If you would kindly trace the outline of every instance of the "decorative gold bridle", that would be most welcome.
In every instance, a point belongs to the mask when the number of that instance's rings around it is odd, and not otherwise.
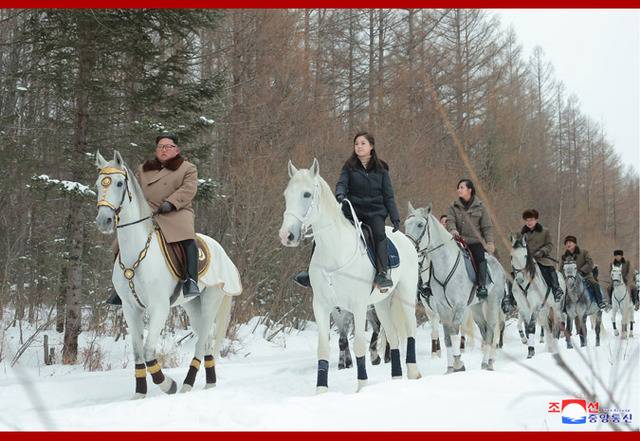
[[[116,228],[121,228],[138,223],[153,217],[154,216],[148,216],[137,221],[131,222],[123,225],[119,225],[120,218],[119,215],[126,196],[128,196],[130,203],[133,199],[129,188],[127,171],[114,167],[105,167],[99,170],[99,175],[105,175],[101,181],[102,189],[99,201],[97,203],[97,207],[105,206],[111,208],[115,214],[115,218]],[[154,221],[154,227],[149,233],[144,247],[131,267],[127,268],[121,261],[121,253],[118,253],[118,264],[121,270],[137,303],[143,309],[147,308],[140,299],[135,289],[134,279],[135,271],[147,255],[148,250],[155,227]],[[119,206],[116,207],[106,199],[108,189],[112,183],[112,179],[110,175],[116,174],[123,175],[125,180],[125,186]]]

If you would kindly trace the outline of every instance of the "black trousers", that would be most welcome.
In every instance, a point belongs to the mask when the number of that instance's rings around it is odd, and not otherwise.
[[[542,265],[538,263],[538,266],[541,272],[542,276],[546,283],[549,287],[555,288],[555,281],[554,276],[555,268],[552,266],[548,266]]]
[[[478,266],[482,263],[486,261],[485,256],[485,250],[482,244],[480,243],[475,243],[473,244],[468,244],[469,249],[475,261]]]
[[[362,222],[370,227],[372,231],[377,261],[377,269],[383,272],[387,270],[388,262],[387,239],[385,229],[385,217],[379,216],[373,216],[371,217],[364,217],[360,218]]]

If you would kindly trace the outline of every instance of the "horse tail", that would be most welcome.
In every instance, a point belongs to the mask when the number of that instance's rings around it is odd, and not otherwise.
[[[226,336],[228,326],[230,321],[232,301],[232,296],[226,295],[222,295],[224,296],[216,315],[215,324],[214,346],[213,355],[219,354],[219,352]]]

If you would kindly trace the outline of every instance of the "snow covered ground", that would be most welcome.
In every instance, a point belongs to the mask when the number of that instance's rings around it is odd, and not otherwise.
[[[166,396],[149,381],[149,394],[145,400],[132,401],[134,381],[129,340],[114,342],[112,338],[96,338],[110,371],[86,372],[82,366],[42,365],[42,337],[38,338],[14,368],[10,368],[11,352],[18,347],[15,327],[6,330],[5,359],[0,365],[0,430],[49,429],[74,430],[453,430],[611,430],[610,426],[594,423],[568,425],[562,423],[560,413],[548,413],[549,403],[584,397],[576,383],[560,369],[543,345],[537,344],[537,355],[526,361],[526,348],[519,340],[515,321],[509,321],[505,333],[505,348],[499,352],[495,372],[480,371],[481,356],[477,336],[462,357],[468,371],[444,376],[446,357],[432,359],[430,355],[430,327],[428,323],[419,329],[417,338],[418,364],[423,376],[421,380],[390,380],[390,365],[371,366],[367,355],[369,386],[356,394],[356,368],[337,371],[337,338],[332,336],[333,349],[329,377],[330,393],[315,396],[316,356],[316,330],[312,322],[305,331],[278,335],[271,343],[263,339],[264,329],[251,322],[241,328],[234,353],[217,362],[218,387],[204,391],[204,369],[200,372],[195,388],[191,393]],[[578,374],[579,380],[595,391],[601,410],[615,414],[605,389],[612,390],[619,409],[631,415],[631,424],[620,423],[621,428],[638,430],[640,418],[639,337],[623,341],[612,336],[609,315],[605,314],[605,331],[600,348],[593,348],[593,331],[587,350],[567,350],[562,342],[560,354]],[[195,341],[191,339],[179,346],[174,355],[181,363],[179,368],[164,369],[165,373],[182,383]],[[176,336],[168,335],[162,343],[167,347],[175,347],[174,342],[187,333],[183,331]],[[82,333],[80,347],[86,347],[93,338],[91,333]],[[559,384],[552,384],[530,369],[552,376]],[[49,335],[55,345],[60,337],[51,330]]]

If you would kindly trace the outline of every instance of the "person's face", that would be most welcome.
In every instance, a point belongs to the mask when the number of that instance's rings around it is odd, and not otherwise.
[[[158,142],[156,148],[156,156],[160,161],[165,162],[172,159],[180,153],[178,146],[174,143],[172,139],[168,138],[161,138]]]
[[[466,183],[465,182],[461,182],[458,186],[457,191],[458,197],[466,201],[470,200],[472,193],[472,189],[468,188]]]
[[[533,227],[534,229],[538,222],[539,221],[535,218],[526,218],[525,221],[525,225],[526,225],[528,229],[533,230]]]
[[[621,260],[623,256],[619,255],[615,255],[614,258],[616,261],[620,261]]]
[[[372,147],[371,145],[365,136],[359,136],[355,141],[354,146],[354,150],[356,154],[359,158],[368,158],[371,154]]]
[[[576,247],[576,243],[575,243],[571,241],[567,241],[565,244],[565,248],[571,253],[572,253],[575,251]]]
[[[446,225],[447,219],[447,217],[445,216],[440,218],[440,222],[442,225]]]

